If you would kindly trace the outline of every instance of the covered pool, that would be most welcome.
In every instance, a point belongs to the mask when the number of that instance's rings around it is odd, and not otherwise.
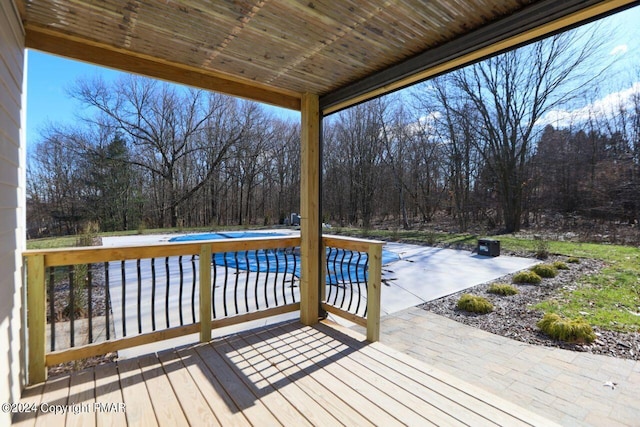
[[[299,248],[284,248],[272,250],[243,251],[212,254],[212,261],[215,265],[256,272],[288,273],[300,278],[300,259]],[[347,251],[340,249],[327,247],[326,251],[327,263],[327,284],[338,284],[346,281],[353,282],[366,282],[366,270],[368,263],[368,258],[366,253]],[[233,239],[238,238],[260,238],[285,237],[289,234],[274,232],[240,231],[231,232],[198,233],[178,236],[168,240],[172,242],[211,240]],[[383,249],[382,260],[383,265],[399,260],[398,254]]]

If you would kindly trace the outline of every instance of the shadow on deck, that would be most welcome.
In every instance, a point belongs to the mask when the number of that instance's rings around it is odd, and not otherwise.
[[[14,425],[193,425],[296,425],[357,426],[378,425],[553,425],[549,421],[527,410],[378,343],[371,344],[355,333],[330,323],[307,327],[295,320],[223,337],[206,344],[199,344],[104,365],[69,375],[54,378],[25,390],[22,403],[37,411],[14,415]]]

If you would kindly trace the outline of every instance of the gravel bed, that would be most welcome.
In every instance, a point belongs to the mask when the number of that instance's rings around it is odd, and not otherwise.
[[[561,348],[574,351],[587,352],[627,359],[640,360],[640,333],[636,332],[629,333],[612,331],[594,327],[597,338],[592,344],[566,343],[549,338],[538,329],[536,324],[544,314],[529,308],[537,303],[556,295],[564,289],[576,288],[582,276],[598,273],[606,264],[601,261],[582,258],[579,264],[567,264],[570,270],[560,270],[556,277],[544,279],[540,285],[515,285],[521,292],[512,296],[500,296],[488,293],[487,289],[491,283],[511,283],[511,275],[423,304],[421,308],[477,328],[506,337],[531,344]],[[456,309],[456,303],[463,292],[485,297],[491,301],[494,306],[494,311],[488,314],[474,314]],[[567,258],[557,257],[544,261],[551,262],[558,260],[563,261]]]
[[[106,289],[104,277],[104,267],[101,263],[100,265],[93,265],[91,270],[92,276],[92,287],[91,296],[92,314],[94,318],[104,317],[106,313]],[[53,377],[112,362],[117,360],[117,352],[112,352],[106,354],[56,365],[48,367],[48,376]],[[69,297],[70,289],[68,276],[64,276],[54,287],[55,299],[54,297],[55,322],[69,321],[68,313],[65,309],[69,303]],[[80,313],[78,313],[78,318],[85,318],[88,314],[88,292],[85,288],[80,294],[84,304]],[[47,322],[50,315],[50,308],[47,302]]]

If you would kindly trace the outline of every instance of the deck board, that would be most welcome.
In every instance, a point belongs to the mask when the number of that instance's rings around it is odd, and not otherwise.
[[[206,399],[200,392],[197,385],[175,351],[159,353],[158,357],[174,391],[179,404],[183,411],[189,425],[206,426],[221,426],[213,411],[209,406]]]
[[[328,418],[324,419],[317,423],[313,419],[314,425],[335,425],[339,424],[363,426],[374,426],[371,422],[341,399],[340,395],[346,395],[346,387],[340,382],[336,382],[332,376],[322,370],[313,377],[309,375],[312,363],[305,361],[303,356],[299,356],[298,351],[282,340],[282,337],[275,336],[271,339],[265,340],[263,336],[251,335],[243,337],[249,343],[256,342],[258,347],[267,352],[274,351],[276,355],[270,358],[282,375],[282,379],[277,381],[291,382],[297,385],[306,396],[312,399],[311,404],[315,403],[320,408],[315,408],[312,417],[319,411],[323,409],[331,414]],[[265,346],[270,347],[265,350]]]
[[[72,374],[70,380],[70,390],[68,400],[69,404],[79,404],[76,406],[78,414],[67,415],[67,425],[71,427],[91,427],[96,425],[96,415],[94,411],[95,395],[95,389],[94,370],[86,370]]]
[[[332,340],[327,342],[321,339],[306,342],[299,336],[294,335],[297,350],[300,354],[315,364],[315,368],[310,375],[314,375],[321,370],[328,371],[333,377],[333,383],[342,382],[346,387],[348,391],[342,396],[348,404],[358,408],[370,417],[370,421],[386,426],[401,425],[427,425],[431,424],[427,419],[412,411],[412,409],[390,396],[384,391],[374,387],[363,378],[339,365],[336,361],[340,358],[342,350],[347,354],[352,350],[341,344],[336,346],[336,342]]]
[[[199,391],[213,410],[217,420],[222,426],[241,427],[251,426],[251,424],[244,413],[240,410],[221,384],[216,376],[194,348],[190,348],[179,352],[179,354],[182,362],[197,386]]]
[[[126,406],[126,417],[128,425],[147,427],[157,427],[158,425],[150,395],[150,391],[145,384],[142,374],[139,368],[137,359],[129,359],[118,362],[118,369],[121,387],[122,387],[123,401]],[[165,390],[150,390],[154,393],[163,393]]]
[[[239,368],[246,372],[250,372],[257,384],[262,384],[270,390],[277,390],[304,418],[301,425],[328,426],[334,426],[339,424],[339,420],[335,418],[294,382],[289,379],[286,375],[277,368],[277,364],[282,360],[282,356],[276,351],[272,349],[265,352],[261,349],[257,350],[247,341],[240,338],[226,341],[240,359],[236,359]]]
[[[225,390],[238,407],[253,425],[276,426],[282,425],[269,410],[256,394],[254,390],[247,388],[232,368],[216,350],[214,346],[208,345],[196,347],[196,350],[221,383]]]
[[[146,386],[149,391],[162,391],[160,392],[150,392],[149,396],[151,400],[158,423],[161,427],[188,427],[189,423],[170,382],[169,377],[166,375],[161,362],[156,355],[148,355],[138,359],[142,375]]]
[[[321,324],[311,327],[295,322],[286,322],[216,339],[210,342],[121,361],[49,380],[45,383],[25,390],[23,402],[58,404],[126,404],[126,412],[89,412],[61,414],[42,413],[22,415],[14,417],[14,424],[22,426],[41,425],[126,425],[133,426],[158,425],[261,426],[408,425],[483,426],[554,425],[547,420],[449,374],[430,367],[379,343],[368,344],[361,335],[334,325]]]
[[[104,405],[104,409],[96,410],[96,419],[98,427],[116,427],[126,425],[126,414],[121,411],[111,411],[112,405],[118,405],[124,402],[122,392],[119,381],[117,367],[116,363],[111,363],[99,366],[94,369],[95,377],[96,401]]]

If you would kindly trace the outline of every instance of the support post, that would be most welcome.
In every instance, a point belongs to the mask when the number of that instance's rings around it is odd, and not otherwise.
[[[312,325],[318,322],[319,308],[320,246],[321,235],[320,230],[320,125],[319,99],[317,95],[307,93],[302,95],[301,106],[301,203],[301,272],[300,321],[306,325]]]
[[[199,298],[200,320],[200,342],[207,342],[211,340],[211,322],[212,312],[211,307],[212,302],[211,299],[211,270],[212,254],[211,245],[202,245],[200,250],[199,259]]]
[[[27,258],[27,303],[28,335],[28,372],[29,384],[36,384],[46,381],[47,377],[47,371],[45,363],[46,347],[46,317],[45,268],[43,255],[35,255]]]
[[[375,342],[379,340],[380,330],[380,312],[381,308],[380,304],[381,296],[381,278],[382,256],[382,244],[378,243],[373,243],[369,245],[368,254],[368,272],[367,305],[367,341],[371,342]]]

